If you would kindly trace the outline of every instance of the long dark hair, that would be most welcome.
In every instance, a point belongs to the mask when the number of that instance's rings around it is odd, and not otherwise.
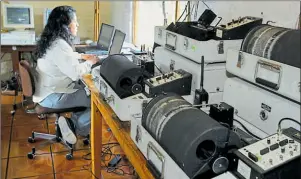
[[[75,16],[76,10],[70,6],[59,6],[55,8],[54,8],[50,14],[48,20],[48,21],[41,35],[41,37],[37,44],[36,59],[43,57],[46,52],[47,49],[51,46],[52,42],[56,40],[57,38],[61,38],[67,42],[71,47],[72,45],[72,36],[68,26],[71,22]]]

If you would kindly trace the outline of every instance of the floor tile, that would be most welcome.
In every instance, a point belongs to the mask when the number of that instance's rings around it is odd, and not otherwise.
[[[17,179],[54,179],[54,174],[48,174],[46,175],[42,175],[30,177],[20,178]]]
[[[9,160],[8,174],[8,178],[17,178],[35,176],[41,175],[52,174],[53,172],[51,155],[50,154],[47,154],[43,155],[38,155],[33,159],[28,159],[27,157],[11,158]]]
[[[56,119],[55,115],[49,115],[48,114],[47,119],[48,124],[54,124]]]
[[[85,137],[77,136],[77,142],[75,146],[75,150],[79,150],[88,149],[91,147],[89,145],[85,145],[83,142],[84,138]],[[65,146],[60,144],[61,143],[54,143],[56,144],[52,144],[52,152],[56,153],[59,152],[68,151],[68,150]],[[55,124],[48,124],[48,127],[51,134],[55,134]]]
[[[1,127],[10,126],[11,126],[12,120],[12,116],[9,114],[2,114],[1,112]]]
[[[8,158],[8,154],[9,140],[1,140],[1,157],[2,159],[7,158]]]
[[[66,172],[79,170],[84,169],[85,166],[90,165],[91,162],[92,161],[83,159],[83,156],[90,152],[88,150],[85,150],[81,151],[75,151],[73,154],[73,159],[71,160],[67,160],[66,157],[67,152],[55,153],[53,155],[54,166],[55,172],[56,173]]]
[[[7,126],[5,127],[1,127],[1,141],[4,140],[5,140],[9,141],[10,140],[10,136],[11,126]]]
[[[117,174],[112,172],[108,172],[104,170],[103,169],[102,174],[103,178],[106,179],[132,179],[137,178],[132,175],[125,174],[124,172],[120,171],[115,171],[119,173],[120,174]]]
[[[4,179],[5,179],[6,168],[7,164],[7,159],[2,159],[1,162],[1,178]]]
[[[46,123],[44,124],[27,125],[21,126],[14,126],[13,128],[12,135],[12,139],[13,141],[18,140],[23,140],[23,139],[27,141],[28,139],[28,137],[30,137],[32,133],[33,130],[35,132],[48,133],[47,127]]]
[[[56,175],[56,179],[72,179],[76,178],[85,179],[89,179],[93,176],[92,175],[88,170],[79,170],[81,171],[77,171],[62,173],[57,173]]]
[[[46,124],[46,120],[44,119],[39,119],[37,114],[28,114],[24,111],[26,110],[22,108],[22,109],[17,110],[15,115],[13,125],[16,126],[20,126],[33,125]]]
[[[23,139],[21,140],[15,140],[11,141],[11,144],[10,157],[27,157],[27,154],[32,151],[32,148],[35,147],[36,153],[37,155],[48,154],[50,153],[50,145],[43,145],[43,143],[42,141],[33,143],[29,143],[27,140]],[[43,146],[39,146],[40,143]]]
[[[83,142],[83,138],[78,138],[78,140],[76,144],[75,143],[75,148],[74,150],[76,151],[87,150],[91,147],[89,145],[85,145]],[[52,144],[52,152],[54,153],[63,152],[67,152],[68,150],[65,146],[59,143],[54,143],[56,144]]]

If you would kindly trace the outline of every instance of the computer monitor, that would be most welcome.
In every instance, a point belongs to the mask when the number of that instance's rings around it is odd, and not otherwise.
[[[45,28],[46,25],[50,14],[52,10],[52,9],[46,8],[44,11],[43,17],[44,16],[43,22]]]
[[[109,52],[109,55],[120,54],[122,49],[123,44],[125,39],[126,34],[122,32],[119,30],[115,30],[115,31],[112,42]]]
[[[103,47],[107,49],[109,49],[111,42],[114,31],[114,26],[109,25],[104,23],[102,23],[98,39],[98,44],[97,44],[98,46]]]
[[[13,4],[3,4],[3,24],[4,28],[24,28],[22,29],[29,28],[34,28],[34,14],[33,7],[29,5]]]

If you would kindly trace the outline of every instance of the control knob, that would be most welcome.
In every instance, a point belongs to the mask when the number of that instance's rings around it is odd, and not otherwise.
[[[285,153],[285,147],[282,147],[281,149],[281,153]]]
[[[271,159],[269,159],[269,162],[272,166],[273,164],[273,160]]]

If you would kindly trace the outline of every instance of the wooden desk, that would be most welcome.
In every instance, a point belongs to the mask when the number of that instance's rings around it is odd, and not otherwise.
[[[4,53],[11,53],[13,67],[13,71],[16,72],[20,71],[19,70],[19,63],[21,60],[21,54],[25,52],[35,52],[36,50],[36,45],[1,45],[1,52]],[[86,45],[76,45],[76,47],[84,46],[88,46]]]
[[[101,151],[102,145],[101,147],[102,141],[102,122],[105,122],[110,128],[113,134],[117,140],[125,154],[135,169],[141,179],[152,179],[154,178],[146,166],[146,159],[140,151],[132,140],[130,136],[130,131],[122,127],[121,121],[120,121],[112,110],[110,106],[105,103],[100,97],[99,90],[95,87],[90,74],[83,77],[85,82],[88,85],[91,92],[91,145],[92,167],[92,171],[95,176],[92,176],[93,179],[100,179],[101,173]]]
[[[13,71],[16,72],[20,71],[19,70],[19,62],[21,59],[21,54],[24,52],[34,52],[36,49],[36,45],[1,45],[1,52],[4,53],[11,53],[13,67]]]

